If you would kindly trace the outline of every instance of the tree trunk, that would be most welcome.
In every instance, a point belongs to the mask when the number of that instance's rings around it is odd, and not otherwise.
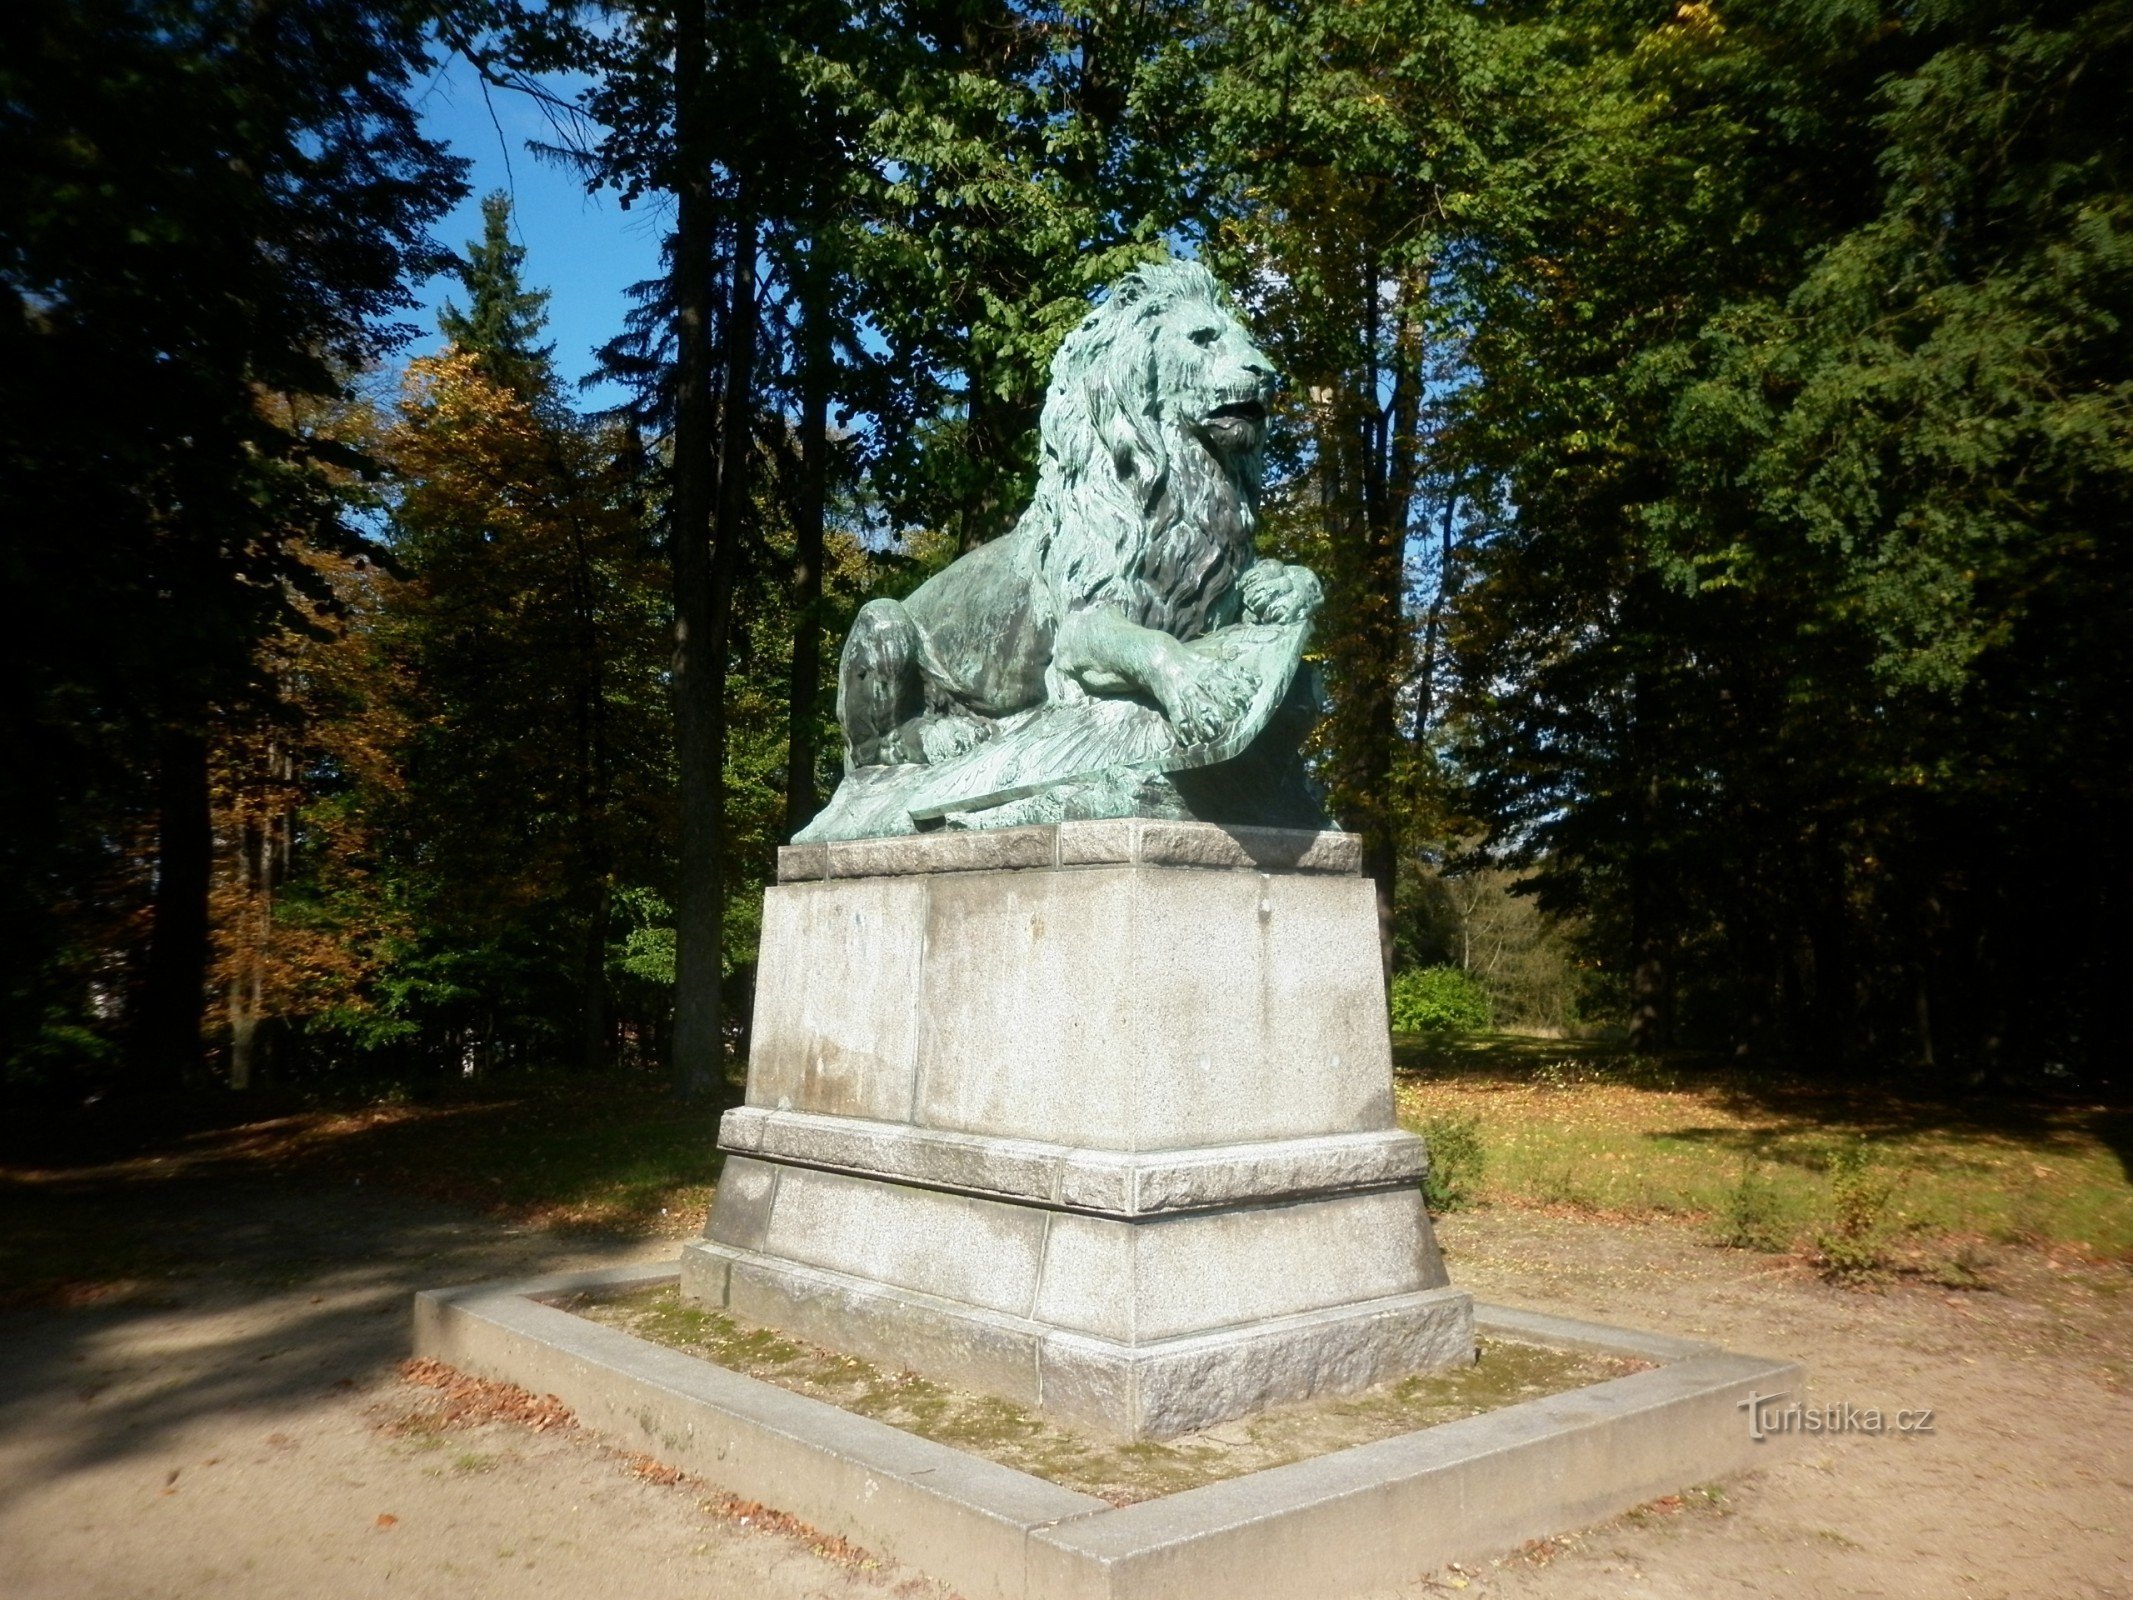
[[[241,1092],[256,1087],[263,1079],[264,983],[272,932],[274,893],[280,881],[282,818],[273,803],[286,796],[285,758],[277,739],[268,738],[257,807],[239,807],[238,869],[243,892],[231,930],[235,957],[225,999],[229,1026],[228,1084],[232,1090]]]
[[[788,839],[814,817],[819,805],[816,782],[816,745],[821,645],[820,609],[829,446],[827,420],[830,381],[826,292],[812,277],[818,269],[809,262],[809,302],[803,309],[805,350],[802,394],[800,486],[794,511],[795,553],[792,586],[792,633],[789,686],[785,832]]]
[[[709,676],[714,680],[712,797],[713,849],[705,866],[705,882],[720,940],[713,954],[715,977],[710,1088],[720,1104],[739,1103],[726,1069],[723,1002],[723,935],[725,888],[727,715],[725,703],[735,568],[751,510],[755,357],[757,340],[756,265],[757,222],[745,194],[735,202],[725,337],[725,370],[719,414],[721,453],[715,520],[711,545],[711,620]]]
[[[229,983],[226,1003],[230,1029],[228,1081],[232,1091],[244,1092],[254,1087],[256,1067],[255,1049],[258,1037],[260,1020],[259,972],[255,964],[250,969],[233,974]]]
[[[1326,480],[1332,553],[1325,646],[1338,688],[1331,726],[1337,811],[1344,826],[1362,836],[1363,867],[1376,888],[1382,970],[1389,979],[1393,957],[1399,848],[1394,774],[1399,692],[1410,642],[1403,606],[1405,529],[1417,482],[1418,351],[1412,318],[1403,302],[1392,312],[1397,320],[1388,341],[1376,264],[1366,261],[1358,265],[1359,344],[1368,355],[1361,371],[1337,375],[1330,386],[1336,398],[1319,429],[1319,470]],[[1385,405],[1377,404],[1381,363],[1390,368],[1391,390]]]
[[[670,1057],[674,1092],[685,1097],[708,1091],[723,1082],[720,994],[722,951],[720,868],[723,744],[723,670],[718,658],[712,519],[719,469],[713,423],[712,352],[714,214],[709,165],[702,157],[708,14],[702,0],[684,0],[676,9],[675,83],[676,131],[685,177],[677,187],[674,289],[677,349],[670,541],[675,597],[674,682],[680,822],[674,1015]]]
[[[1672,1044],[1671,919],[1658,859],[1658,844],[1662,829],[1660,776],[1652,767],[1653,756],[1640,730],[1648,712],[1640,686],[1632,691],[1634,727],[1630,739],[1640,765],[1637,775],[1638,813],[1628,859],[1631,959],[1628,1030],[1630,1048],[1641,1053],[1664,1050]]]
[[[612,1062],[612,1004],[606,964],[611,892],[609,806],[611,785],[604,661],[601,646],[601,585],[588,541],[588,497],[573,464],[557,449],[554,466],[568,494],[571,564],[570,586],[578,656],[575,687],[577,743],[575,766],[578,846],[576,868],[584,913],[580,969],[580,1067],[589,1074],[604,1072]]]
[[[272,1081],[288,1065],[280,1059],[287,1046],[287,1033],[266,1010],[266,982],[273,953],[275,911],[280,887],[287,882],[294,862],[297,831],[297,778],[293,753],[279,738],[268,738],[264,807],[245,829],[243,868],[246,874],[248,931],[243,968],[233,978],[229,1007],[231,1026],[230,1087],[239,1090],[258,1088]]]
[[[153,920],[133,1066],[134,1082],[142,1088],[172,1086],[195,1073],[200,1064],[209,957],[209,908],[212,850],[207,740],[193,729],[169,729],[161,736],[157,769],[158,832]]]
[[[1457,593],[1454,563],[1454,528],[1458,497],[1456,491],[1448,486],[1436,542],[1437,574],[1423,628],[1413,739],[1418,746],[1425,743],[1436,716],[1440,659],[1443,653],[1444,626],[1449,607]]]
[[[1663,1051],[1671,1044],[1671,979],[1668,944],[1657,913],[1650,860],[1640,856],[1631,865],[1632,949],[1628,1035],[1631,1048],[1638,1053]]]
[[[590,912],[586,925],[581,974],[581,1026],[580,1059],[582,1069],[589,1074],[603,1073],[611,1065],[613,1052],[613,1021],[606,967],[610,904],[609,888],[604,873],[592,885]]]

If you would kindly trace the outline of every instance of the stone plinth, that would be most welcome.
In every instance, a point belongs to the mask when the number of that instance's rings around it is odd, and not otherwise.
[[[721,1127],[728,1162],[706,1235],[684,1253],[684,1291],[752,1321],[1138,1437],[1199,1428],[1279,1401],[1353,1389],[1472,1356],[1471,1306],[1447,1281],[1420,1198],[1422,1141],[1395,1128],[1373,895],[1347,836],[1121,820],[788,848],[766,900],[747,1100]]]

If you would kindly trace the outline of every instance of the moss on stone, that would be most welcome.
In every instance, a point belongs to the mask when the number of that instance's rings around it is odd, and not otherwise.
[[[560,1308],[895,1427],[1124,1506],[1622,1376],[1647,1366],[1639,1361],[1498,1340],[1483,1340],[1475,1364],[1401,1379],[1352,1395],[1283,1405],[1197,1433],[1159,1441],[1126,1441],[1063,1423],[999,1397],[959,1390],[734,1320],[685,1301],[672,1283],[645,1290],[571,1297]]]

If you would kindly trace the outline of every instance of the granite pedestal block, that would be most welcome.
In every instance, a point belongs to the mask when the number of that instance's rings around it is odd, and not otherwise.
[[[1427,1153],[1395,1125],[1373,894],[1346,836],[1123,820],[789,848],[765,904],[747,1103],[724,1119],[725,1172],[705,1236],[684,1251],[683,1291],[747,1320],[1123,1434],[1162,1437],[1309,1395],[1343,1392],[1473,1356],[1469,1298],[1448,1286],[1419,1190]]]

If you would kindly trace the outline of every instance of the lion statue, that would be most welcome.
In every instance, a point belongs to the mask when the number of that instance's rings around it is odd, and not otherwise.
[[[961,557],[902,600],[875,599],[860,610],[840,658],[837,711],[846,742],[846,784],[807,837],[848,837],[951,819],[958,826],[998,826],[1040,815],[1027,805],[979,813],[1103,768],[1133,769],[1137,790],[1151,774],[1233,761],[1286,700],[1322,587],[1308,569],[1255,558],[1254,542],[1269,405],[1277,379],[1271,364],[1227,308],[1217,280],[1200,264],[1175,260],[1130,271],[1064,341],[1054,361],[1041,421],[1042,458],[1034,497],[1012,532]],[[961,796],[862,818],[866,799],[893,791],[904,798],[951,791]],[[1144,811],[1147,797],[1119,799],[1115,781],[1097,811]],[[1157,809],[1194,815],[1193,805],[1172,798]],[[954,767],[937,775],[894,771]]]

